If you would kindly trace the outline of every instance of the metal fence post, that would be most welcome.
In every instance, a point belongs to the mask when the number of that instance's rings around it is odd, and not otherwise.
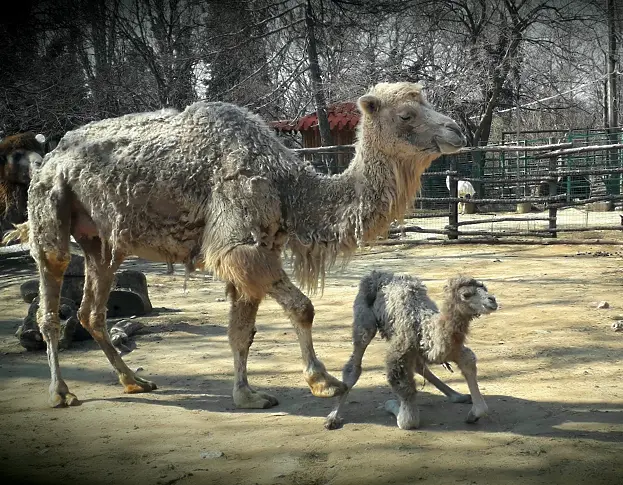
[[[450,170],[448,171],[449,181],[449,188],[450,198],[453,199],[457,198],[458,194],[457,156],[450,156]],[[450,234],[448,234],[448,239],[458,239],[458,234],[455,233],[458,229],[458,202],[454,201],[449,201],[449,225]]]
[[[549,196],[552,197],[557,195],[557,157],[550,157],[549,162]],[[548,204],[549,208],[548,212],[549,220],[548,227],[550,231],[549,233],[550,237],[555,238],[557,237],[556,226],[557,228],[557,207],[551,204],[556,203],[556,199],[549,199]]]

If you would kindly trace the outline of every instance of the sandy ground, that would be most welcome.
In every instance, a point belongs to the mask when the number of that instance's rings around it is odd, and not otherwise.
[[[226,332],[228,304],[223,300],[223,285],[199,274],[191,277],[186,294],[182,291],[183,275],[165,276],[164,265],[140,265],[147,273],[155,315],[141,318],[150,331],[136,338],[137,348],[124,359],[160,387],[152,394],[123,395],[109,364],[93,342],[80,343],[60,356],[64,377],[84,404],[70,409],[47,409],[46,404],[49,373],[45,354],[25,352],[12,335],[28,308],[19,298],[19,283],[33,276],[34,268],[26,258],[0,257],[0,471],[2,483],[143,484],[253,484],[298,485],[389,483],[480,484],[623,484],[623,334],[610,329],[614,317],[622,314],[623,250],[604,246],[542,247],[504,246],[463,246],[459,247],[379,248],[358,253],[346,271],[329,277],[324,295],[312,297],[316,308],[315,341],[318,354],[336,376],[350,354],[351,307],[359,278],[374,267],[421,275],[434,297],[439,297],[445,278],[464,271],[484,280],[502,304],[498,312],[475,321],[469,344],[478,356],[481,387],[492,413],[473,426],[463,423],[470,405],[449,403],[431,384],[420,389],[421,430],[401,431],[381,406],[391,395],[383,370],[384,342],[375,339],[365,357],[363,375],[350,397],[342,430],[324,431],[322,422],[333,402],[312,397],[302,380],[299,348],[290,324],[273,300],[262,304],[249,367],[252,385],[278,396],[281,403],[273,409],[256,411],[235,410],[231,399],[232,365]],[[459,372],[452,374],[440,367],[433,370],[457,390],[468,392]],[[601,299],[610,302],[610,309],[595,309]]]

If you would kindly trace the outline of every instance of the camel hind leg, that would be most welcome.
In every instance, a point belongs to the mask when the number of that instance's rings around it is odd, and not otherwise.
[[[113,261],[111,251],[108,243],[103,246],[99,238],[77,240],[84,252],[85,258],[85,278],[83,298],[78,313],[78,317],[82,326],[88,331],[101,348],[118,375],[120,383],[124,386],[124,392],[129,393],[148,392],[157,388],[155,384],[137,376],[127,366],[111,342],[106,325],[106,319],[107,303],[115,273],[124,258],[118,256]]]
[[[270,407],[278,404],[277,399],[271,395],[253,390],[249,385],[247,375],[247,362],[249,351],[255,332],[256,315],[261,300],[254,299],[241,299],[233,284],[228,283],[226,291],[231,301],[229,321],[228,336],[234,359],[235,378],[233,392],[234,403],[239,408],[261,409]]]
[[[416,372],[422,376],[444,394],[447,396],[449,401],[453,403],[471,403],[472,401],[470,394],[462,394],[453,389],[436,376],[428,367],[427,365],[422,362],[418,362],[416,365]]]
[[[373,311],[366,305],[355,309],[355,315],[353,325],[353,351],[347,363],[344,367],[342,373],[342,379],[347,388],[345,392],[338,399],[335,407],[325,420],[324,428],[332,430],[341,427],[343,421],[340,415],[340,412],[345,403],[350,390],[354,387],[360,376],[362,371],[362,359],[367,347],[375,336],[377,332],[377,323]]]
[[[67,188],[62,179],[57,179],[52,188],[41,182],[31,184],[29,205],[30,223],[30,251],[37,265],[39,273],[39,292],[40,304],[37,317],[39,328],[47,347],[47,355],[51,376],[51,382],[49,388],[49,404],[53,407],[61,407],[81,404],[76,396],[70,392],[66,383],[62,378],[58,356],[58,346],[60,338],[59,302],[63,276],[70,260],[69,244],[70,232],[70,206]]]

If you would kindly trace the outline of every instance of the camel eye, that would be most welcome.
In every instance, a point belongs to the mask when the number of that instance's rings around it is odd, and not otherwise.
[[[466,299],[472,298],[475,294],[474,292],[470,292],[468,291],[463,293],[463,298]]]
[[[411,119],[411,115],[406,114],[402,114],[398,116],[404,121],[409,121]]]

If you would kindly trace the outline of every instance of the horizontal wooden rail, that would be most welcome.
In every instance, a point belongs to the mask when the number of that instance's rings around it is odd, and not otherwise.
[[[548,202],[567,199],[567,194],[560,194],[555,196],[531,197],[516,198],[512,197],[506,198],[485,198],[481,199],[473,198],[454,198],[416,197],[415,202],[421,201],[445,203],[458,202],[462,202],[478,204],[482,204],[501,203],[505,204],[528,203]]]
[[[556,218],[544,217],[532,217],[528,218],[516,217],[501,217],[497,218],[485,219],[477,220],[461,221],[457,223],[458,226],[471,225],[491,223],[506,222],[520,222],[541,221],[545,221],[556,220]]]
[[[584,153],[594,151],[603,151],[608,150],[623,149],[623,143],[617,143],[619,144],[599,145],[595,145],[561,149],[549,153],[534,155],[536,156],[545,158],[576,154],[579,153]]]
[[[548,245],[602,245],[619,246],[623,245],[623,240],[599,239],[506,239],[500,239],[491,237],[489,238],[442,239],[437,238],[433,239],[409,240],[381,240],[373,242],[368,246],[403,246],[438,245],[442,246],[449,245],[457,245],[468,244],[479,245]]]

